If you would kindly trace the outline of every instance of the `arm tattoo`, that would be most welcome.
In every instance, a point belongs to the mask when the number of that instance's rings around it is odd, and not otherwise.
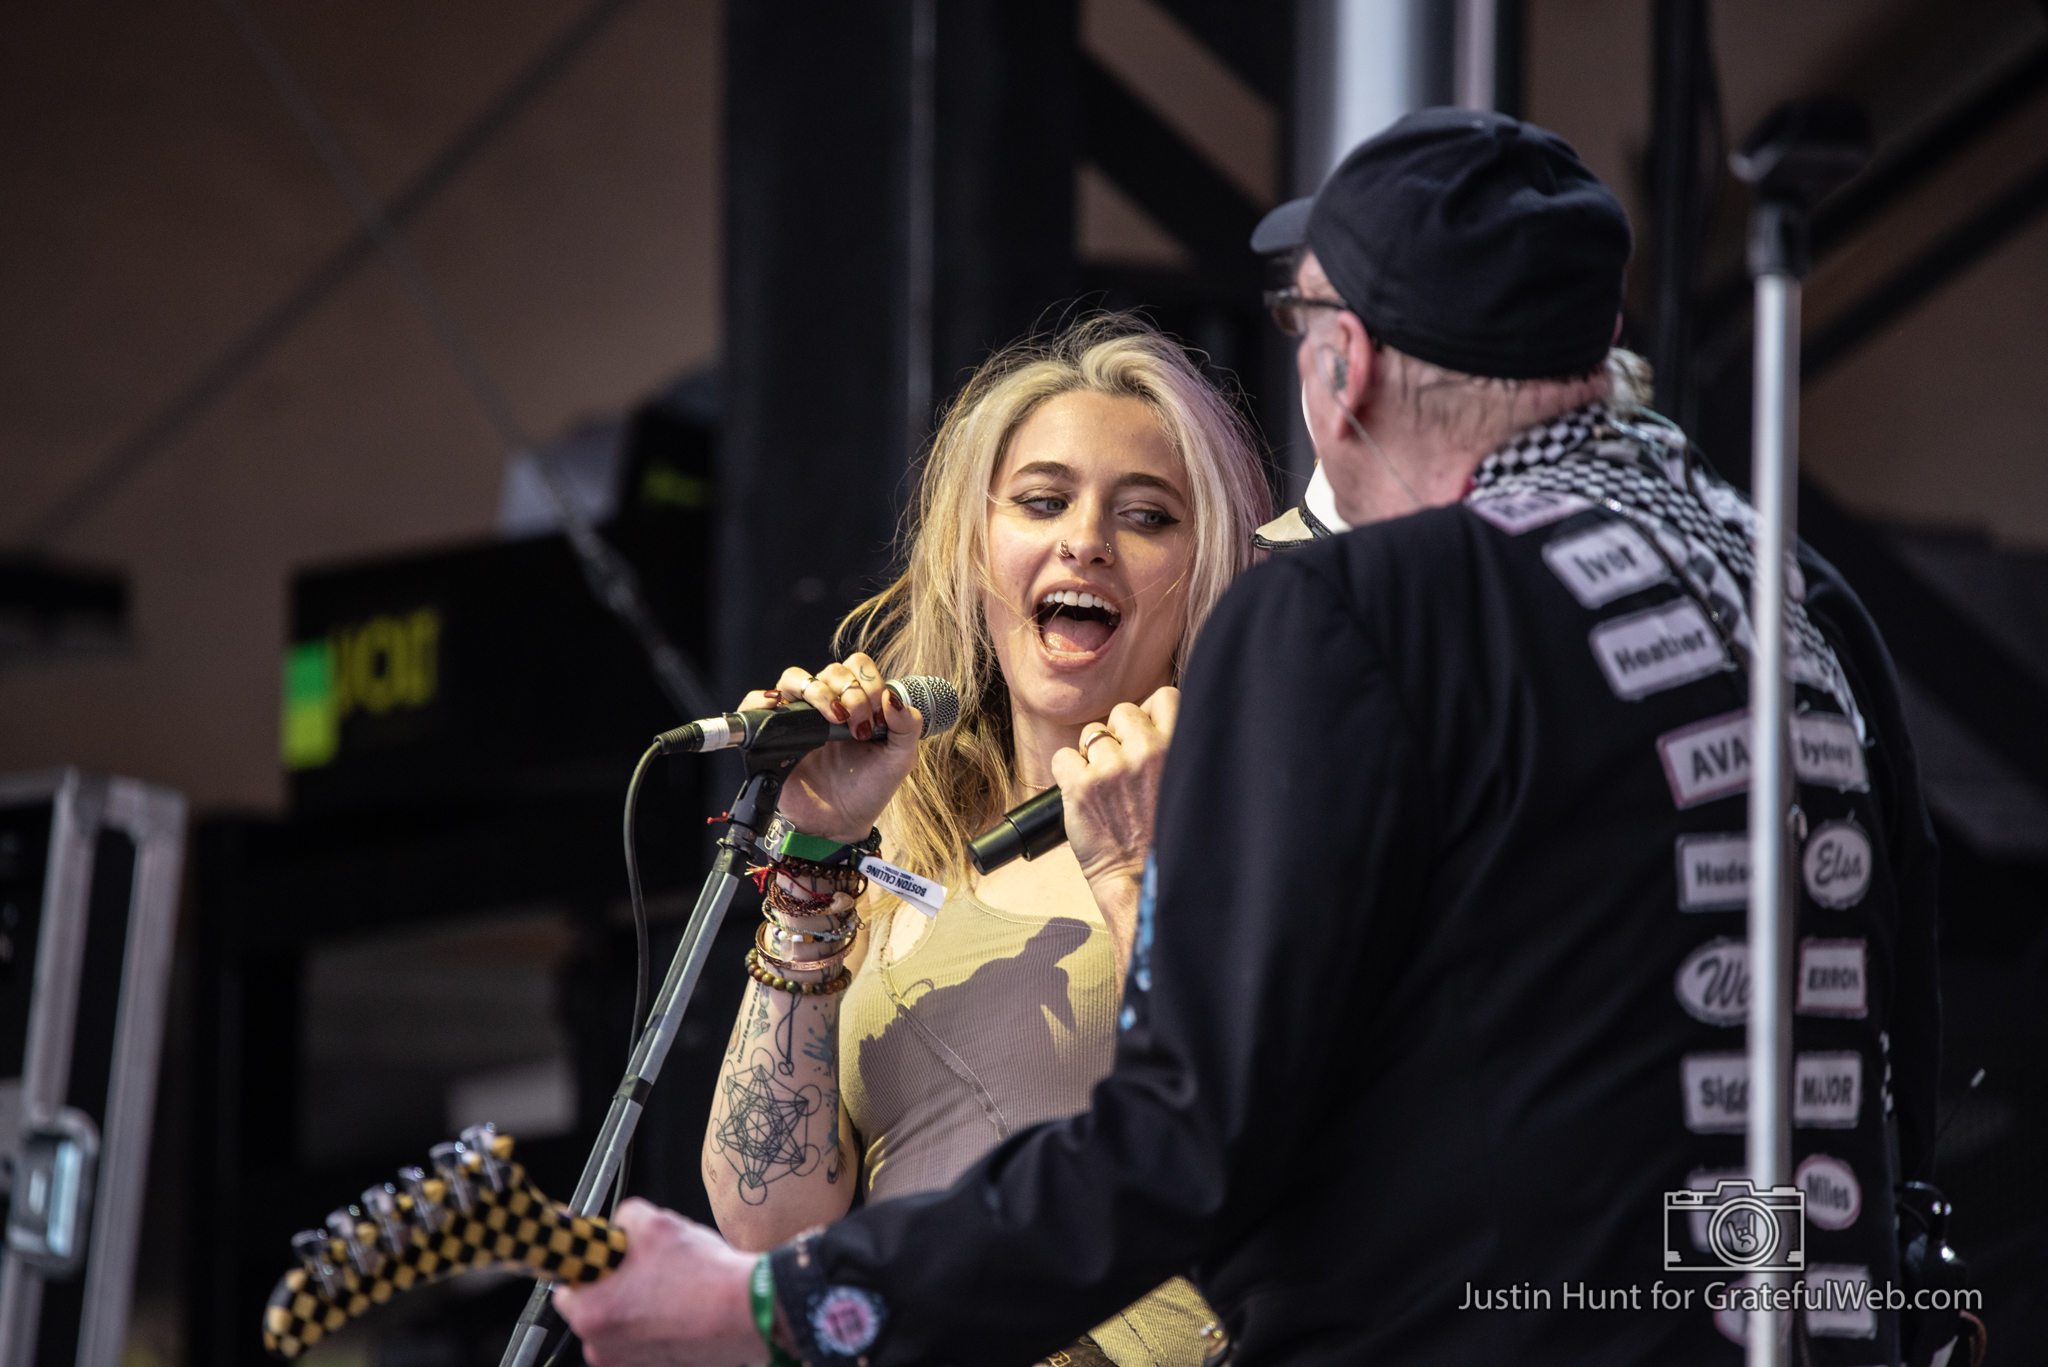
[[[730,1072],[722,1083],[723,1116],[718,1123],[710,1147],[723,1156],[738,1177],[738,1196],[749,1206],[765,1203],[769,1184],[785,1176],[804,1177],[816,1170],[826,1150],[812,1139],[813,1122],[825,1116],[836,1141],[838,1099],[836,1090],[829,1093],[815,1084],[795,1089],[776,1079],[774,1063],[765,1052],[757,1052],[750,1066]],[[831,1145],[834,1163],[827,1180],[837,1180],[836,1142]]]

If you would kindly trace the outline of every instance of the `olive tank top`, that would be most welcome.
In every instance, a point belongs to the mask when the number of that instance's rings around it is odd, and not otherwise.
[[[880,961],[889,921],[878,921],[871,952],[845,995],[840,1022],[841,1088],[849,1116],[864,1147],[863,1179],[871,1201],[946,1188],[1001,1140],[1023,1127],[1087,1110],[1092,1086],[1111,1070],[1119,992],[1107,928],[1075,918],[1013,912],[988,906],[966,889],[954,889],[911,951],[891,965]],[[1203,1360],[1202,1328],[1216,1318],[1190,1283],[1176,1277],[1090,1333],[1118,1367],[1194,1367]]]

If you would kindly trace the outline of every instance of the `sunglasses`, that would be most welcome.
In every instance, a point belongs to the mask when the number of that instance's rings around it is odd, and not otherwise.
[[[1304,296],[1297,287],[1264,290],[1264,303],[1280,332],[1289,337],[1305,335],[1310,324],[1307,310],[1318,308],[1344,311],[1350,306],[1339,300],[1330,300]]]

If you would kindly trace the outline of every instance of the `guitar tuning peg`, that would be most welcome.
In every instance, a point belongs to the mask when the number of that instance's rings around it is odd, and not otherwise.
[[[327,1225],[332,1234],[342,1242],[346,1255],[364,1278],[373,1275],[382,1259],[375,1246],[376,1228],[362,1220],[362,1211],[356,1206],[336,1208],[327,1218]]]
[[[323,1229],[308,1229],[295,1234],[292,1239],[292,1246],[308,1274],[329,1297],[340,1297],[346,1289],[342,1271],[332,1258],[329,1232]]]
[[[467,1215],[475,1206],[475,1188],[464,1160],[466,1148],[458,1142],[442,1142],[431,1147],[429,1154],[437,1175],[446,1186],[448,1196],[456,1207]]]
[[[493,1124],[487,1122],[461,1130],[460,1143],[468,1153],[475,1155],[481,1175],[493,1191],[501,1192],[505,1189],[508,1167],[504,1161],[505,1153],[509,1153],[509,1137],[499,1135]],[[501,1144],[505,1152],[500,1152]]]
[[[420,1222],[429,1232],[439,1233],[447,1222],[447,1212],[443,1200],[446,1186],[437,1178],[430,1178],[423,1169],[417,1166],[410,1166],[400,1169],[398,1176],[412,1202]]]
[[[393,1256],[402,1256],[411,1244],[411,1229],[401,1220],[396,1190],[391,1183],[365,1188],[361,1195],[362,1206],[376,1222],[384,1245]]]

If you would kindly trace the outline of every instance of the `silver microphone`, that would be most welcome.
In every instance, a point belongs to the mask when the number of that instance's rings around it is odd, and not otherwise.
[[[779,719],[780,744],[811,742],[815,744],[855,739],[847,725],[831,721],[807,703],[795,702],[776,709],[751,709],[689,723],[658,735],[654,742],[664,753],[703,752],[732,748],[751,749],[770,719]],[[919,738],[928,738],[952,729],[959,719],[959,694],[949,680],[926,676],[910,676],[888,681],[885,686],[902,704],[916,709],[924,720]],[[870,739],[875,743],[886,743],[887,728],[877,725]],[[793,723],[803,734],[801,739],[788,733]]]

